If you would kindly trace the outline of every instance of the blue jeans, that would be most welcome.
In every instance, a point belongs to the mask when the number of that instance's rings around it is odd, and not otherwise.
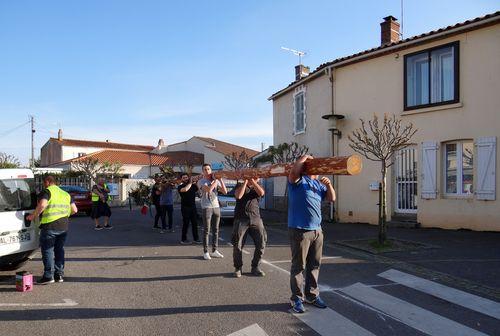
[[[42,258],[44,266],[44,272],[43,277],[51,279],[54,277],[54,273],[63,276],[64,274],[64,246],[66,239],[67,231],[42,229],[40,232],[40,243]]]

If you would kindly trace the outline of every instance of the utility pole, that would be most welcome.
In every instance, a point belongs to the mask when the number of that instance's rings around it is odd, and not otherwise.
[[[34,125],[34,116],[30,115],[31,131],[31,158],[30,167],[33,168],[35,164],[34,153],[34,136],[35,132]]]

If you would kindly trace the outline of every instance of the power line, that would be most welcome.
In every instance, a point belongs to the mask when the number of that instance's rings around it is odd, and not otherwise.
[[[32,121],[28,121],[24,123],[13,128],[3,132],[4,133],[0,133],[0,138],[6,136],[15,131],[30,123]]]

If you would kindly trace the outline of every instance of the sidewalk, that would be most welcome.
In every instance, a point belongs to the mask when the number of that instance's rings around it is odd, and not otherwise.
[[[322,226],[325,236],[325,244],[341,250],[354,252],[359,256],[369,258],[381,262],[398,263],[422,272],[433,278],[462,285],[481,293],[500,299],[500,232],[479,232],[464,230],[449,230],[425,228],[388,228],[388,238],[410,241],[429,245],[433,247],[401,252],[388,252],[375,255],[344,246],[342,242],[347,241],[371,238],[375,240],[378,235],[378,226],[358,223],[332,223],[324,222]],[[273,211],[262,210],[262,214],[265,224],[269,223],[273,227],[286,229],[286,215]]]

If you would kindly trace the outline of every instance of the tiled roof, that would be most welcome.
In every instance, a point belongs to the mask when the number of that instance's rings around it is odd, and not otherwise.
[[[489,14],[459,23],[425,33],[408,38],[395,42],[383,45],[354,54],[336,59],[332,61],[324,63],[319,66],[312,72],[308,76],[290,83],[287,87],[273,94],[269,99],[270,100],[277,98],[288,91],[293,87],[314,77],[313,75],[332,65],[352,59],[363,56],[363,61],[366,58],[381,56],[382,54],[376,56],[371,54],[389,48],[393,51],[393,47],[401,46],[398,50],[410,47],[420,42],[422,39],[445,32],[449,32],[451,35],[457,28],[465,28],[485,20],[493,19],[494,22],[490,24],[497,24],[500,20],[500,11]],[[476,29],[475,27],[470,29]]]
[[[204,137],[194,136],[201,140],[210,144],[209,148],[225,155],[229,155],[234,152],[239,153],[243,151],[246,152],[249,157],[253,157],[255,155],[259,153],[259,152],[251,149],[236,145],[232,144],[222,141],[210,138]]]
[[[119,150],[140,151],[151,151],[156,147],[152,146],[129,144],[116,143],[105,141],[91,141],[87,140],[67,139],[58,140],[57,138],[50,138],[49,141],[55,142],[60,144],[63,146],[86,147],[106,148]]]
[[[184,151],[180,152],[172,152],[161,155],[155,154],[150,154],[147,152],[127,151],[117,150],[103,150],[83,156],[60,162],[52,164],[51,166],[57,166],[74,162],[88,158],[98,159],[99,162],[119,163],[123,165],[127,165],[158,166],[166,164],[177,165],[181,165],[187,162],[196,165],[200,165],[204,162],[204,158],[203,154]]]

